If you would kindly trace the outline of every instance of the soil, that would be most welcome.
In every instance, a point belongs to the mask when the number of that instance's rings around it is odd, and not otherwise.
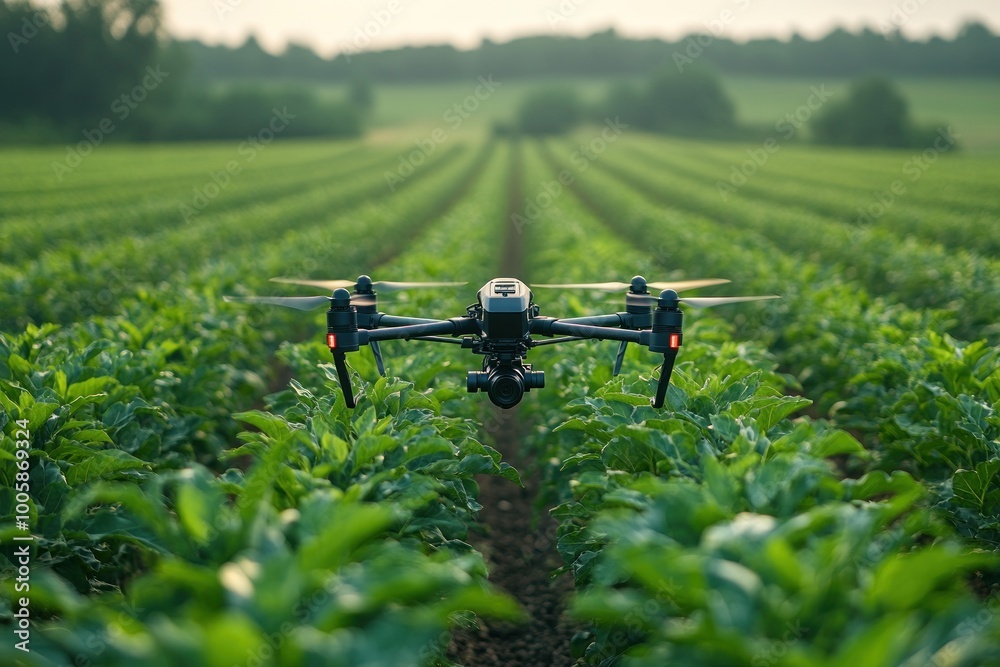
[[[563,667],[575,664],[570,655],[570,641],[576,629],[564,616],[565,602],[573,588],[571,576],[566,574],[553,580],[550,573],[563,564],[555,549],[556,523],[548,514],[548,508],[535,509],[538,492],[538,479],[535,475],[523,479],[526,488],[520,488],[506,479],[494,476],[483,476],[480,480],[480,502],[483,506],[478,519],[486,534],[470,541],[486,558],[491,583],[515,597],[531,618],[523,626],[480,619],[480,629],[475,632],[456,632],[452,639],[451,658],[466,667]],[[508,418],[504,432],[494,434],[494,444],[508,461],[524,475],[532,463],[518,451],[522,421]],[[532,525],[537,515],[537,526]]]
[[[469,541],[485,556],[491,583],[515,597],[531,618],[525,624],[512,624],[480,619],[478,631],[459,631],[453,635],[449,658],[467,667],[566,667],[575,664],[570,653],[570,642],[577,628],[564,616],[565,604],[573,588],[571,575],[563,575],[553,580],[551,573],[563,564],[556,550],[556,524],[549,514],[549,507],[535,507],[539,491],[538,475],[533,473],[533,455],[521,449],[522,436],[527,428],[516,409],[504,411],[492,407],[487,416],[484,437],[521,473],[524,489],[497,476],[481,476],[479,501],[483,506],[478,518],[483,533]],[[522,236],[511,223],[506,229],[499,269],[503,275],[522,279]],[[521,148],[515,141],[512,147],[509,180],[508,213],[516,212],[522,201]]]

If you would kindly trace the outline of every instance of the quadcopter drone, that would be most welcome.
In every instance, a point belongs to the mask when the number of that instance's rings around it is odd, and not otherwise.
[[[224,297],[226,301],[277,305],[302,310],[311,310],[328,305],[326,343],[331,350],[346,404],[352,409],[356,405],[345,357],[366,344],[371,348],[380,375],[386,375],[379,342],[390,340],[416,340],[459,345],[483,357],[482,371],[468,371],[467,388],[470,393],[485,391],[492,403],[507,410],[517,405],[528,390],[544,388],[544,373],[523,362],[529,350],[538,346],[590,339],[619,341],[613,374],[618,375],[628,343],[635,343],[664,356],[652,407],[659,408],[663,405],[672,370],[683,339],[681,303],[698,308],[733,303],[779,298],[775,296],[705,297],[679,298],[679,291],[730,282],[718,279],[695,280],[650,284],[640,275],[625,283],[539,284],[535,288],[585,289],[612,292],[627,289],[625,312],[563,319],[542,316],[528,285],[514,278],[494,278],[478,290],[477,303],[467,307],[465,315],[444,320],[393,316],[377,311],[377,290],[385,292],[419,288],[459,287],[467,283],[410,283],[375,281],[363,274],[356,281],[342,280],[327,281],[273,278],[278,282],[332,289],[332,296],[284,297],[280,296]],[[662,290],[655,297],[648,288]]]

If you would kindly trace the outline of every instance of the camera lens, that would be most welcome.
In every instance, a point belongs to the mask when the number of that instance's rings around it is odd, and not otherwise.
[[[524,391],[524,387],[520,376],[512,371],[497,371],[491,376],[488,388],[488,396],[494,404],[502,408],[511,408],[521,401]]]

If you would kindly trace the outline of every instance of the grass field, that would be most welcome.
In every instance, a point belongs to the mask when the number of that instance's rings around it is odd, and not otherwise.
[[[896,81],[910,103],[914,117],[919,123],[953,125],[965,149],[974,152],[994,152],[1000,150],[1000,125],[996,120],[1000,115],[1000,83],[987,79],[902,78]],[[723,78],[724,85],[736,107],[738,122],[772,129],[777,122],[806,103],[812,86],[823,86],[835,96],[844,94],[850,82],[844,79],[770,78],[729,75]],[[466,83],[395,85],[381,85],[376,88],[376,107],[372,126],[381,128],[414,125],[426,127],[445,124],[444,114],[455,104],[473,94],[479,82],[471,80]],[[576,88],[582,99],[593,103],[604,96],[612,82],[600,79],[570,80],[501,80],[500,93],[484,101],[465,123],[466,129],[488,130],[493,123],[513,119],[522,98],[532,90],[557,84]],[[339,97],[345,94],[340,86],[322,88],[325,94]]]
[[[379,89],[382,132],[355,142],[274,142],[250,154],[233,145],[100,146],[60,181],[51,169],[64,148],[4,150],[0,168],[0,532],[7,544],[31,534],[30,567],[10,547],[0,555],[2,664],[178,665],[757,665],[853,667],[1000,665],[1000,559],[1000,159],[988,112],[998,91],[963,82],[903,82],[921,119],[944,115],[984,149],[929,154],[694,142],[586,127],[571,137],[543,140],[487,139],[486,122],[512,112],[528,84],[504,87],[428,155],[413,159],[415,146],[468,87]],[[492,410],[485,396],[465,393],[465,373],[481,365],[466,349],[415,341],[383,345],[389,376],[379,380],[369,349],[349,356],[359,408],[346,408],[324,339],[324,313],[224,302],[223,295],[309,295],[318,291],[268,281],[270,277],[352,278],[364,272],[379,280],[469,281],[466,287],[379,297],[381,310],[408,316],[459,317],[487,279],[508,274],[533,283],[727,278],[733,283],[691,294],[778,294],[781,300],[702,310],[685,307],[685,336],[664,410],[649,407],[658,356],[632,344],[621,376],[611,377],[615,345],[579,342],[533,350],[528,360],[546,372],[546,388],[528,393],[517,413]],[[802,84],[730,80],[746,120],[763,123],[797,100]],[[622,310],[622,295],[537,289],[542,316],[565,317]],[[14,646],[20,610],[30,610],[30,654]]]

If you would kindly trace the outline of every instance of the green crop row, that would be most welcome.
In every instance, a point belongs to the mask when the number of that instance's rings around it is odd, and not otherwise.
[[[448,627],[468,612],[515,618],[516,607],[487,588],[482,560],[462,541],[471,512],[475,510],[473,474],[516,474],[499,463],[499,455],[475,441],[468,424],[439,416],[435,399],[398,382],[375,382],[353,413],[336,400],[336,382],[330,377],[321,397],[293,382],[298,400],[281,416],[254,411],[235,415],[259,431],[241,434],[245,444],[228,452],[229,457],[252,456],[256,462],[244,474],[238,466],[217,477],[195,464],[177,471],[149,472],[136,481],[99,481],[61,493],[57,486],[45,499],[62,505],[57,515],[62,531],[103,546],[122,565],[138,562],[129,579],[127,596],[118,592],[113,579],[98,598],[83,598],[49,568],[36,568],[32,576],[32,601],[35,618],[59,617],[51,627],[36,625],[29,664],[84,660],[105,665],[156,664],[363,664],[376,661],[418,665],[444,650]],[[30,472],[33,489],[61,476],[51,462],[34,460]],[[9,661],[17,653],[9,643],[1,649]],[[14,598],[13,580],[9,578],[4,597]]]
[[[394,251],[396,238],[404,238],[415,218],[426,218],[453,197],[457,186],[485,153],[458,149],[410,177],[413,183],[428,179],[423,188],[404,187],[389,194],[376,166],[330,188],[318,188],[287,201],[257,203],[253,207],[214,214],[210,207],[203,218],[188,225],[170,226],[150,236],[105,243],[89,248],[66,247],[42,255],[22,272],[16,267],[1,268],[2,278],[11,285],[3,296],[4,327],[24,326],[25,321],[69,321],[90,315],[118,312],[118,301],[149,285],[165,285],[170,277],[222,262],[225,270],[238,261],[246,280],[259,286],[268,275],[261,271],[282,261],[292,271],[308,257],[315,262],[355,254],[377,240],[358,240],[366,232],[360,221],[380,222],[388,233],[396,232],[382,243]],[[288,253],[282,259],[268,251],[262,257],[257,250],[268,241],[289,245],[289,241],[309,250]]]
[[[157,157],[126,154],[108,164],[94,167],[101,180],[92,180],[83,187],[68,183],[34,183],[35,187],[7,193],[0,209],[0,229],[5,236],[17,230],[33,231],[32,224],[42,220],[56,232],[80,231],[70,225],[79,222],[82,215],[101,213],[103,225],[88,225],[90,233],[105,235],[120,228],[127,232],[154,221],[153,214],[160,210],[165,212],[164,219],[175,216],[181,203],[188,202],[209,183],[210,195],[215,194],[213,210],[244,202],[253,191],[273,197],[287,193],[290,185],[300,183],[300,190],[313,187],[332,176],[379,161],[388,164],[393,150],[390,144],[378,150],[362,150],[362,144],[320,143],[323,151],[306,154],[298,147],[280,146],[251,160],[240,159],[236,152],[216,158],[213,151],[205,150],[197,161],[189,161],[186,167],[167,159],[169,171],[156,171],[151,163]],[[132,181],[137,173],[144,177],[140,182]],[[217,186],[221,189],[218,194],[211,191]],[[295,157],[295,161],[290,163],[287,156]],[[49,189],[44,185],[60,185]]]
[[[664,410],[650,408],[655,355],[639,350],[627,357],[624,376],[609,382],[612,349],[600,355],[590,343],[564,347],[557,360],[543,364],[560,390],[555,394],[540,393],[533,413],[544,425],[532,443],[546,468],[559,525],[558,547],[578,585],[572,613],[593,626],[575,640],[578,653],[588,665],[811,665],[992,664],[999,628],[992,609],[979,605],[963,581],[970,571],[997,568],[995,556],[970,551],[921,501],[927,491],[906,472],[874,470],[859,478],[842,478],[839,469],[863,466],[871,456],[849,433],[803,418],[789,419],[810,401],[782,393],[792,378],[775,373],[776,361],[759,343],[735,341],[722,313],[688,312],[685,339]],[[637,236],[633,227],[613,235],[569,193],[559,196],[526,227],[528,247],[541,248],[530,263],[545,268],[547,257],[559,255],[561,280],[625,279],[634,267],[650,268],[650,256],[627,241]],[[543,308],[550,316],[621,307],[545,291]],[[551,167],[536,154],[529,154],[528,184],[551,181]],[[707,238],[724,259],[727,244],[740,241],[718,234]],[[684,275],[656,274],[656,280],[700,277],[693,261]],[[734,318],[775,307],[770,302],[732,311]],[[617,220],[636,215],[631,208],[618,207]],[[641,240],[656,243],[656,236],[647,230]],[[774,258],[764,253],[751,269]],[[715,272],[724,260],[716,259],[706,269]],[[554,277],[539,269],[541,282]],[[569,401],[559,410],[548,402]]]
[[[269,398],[270,412],[251,411],[236,415],[256,430],[239,434],[246,444],[220,453],[232,466],[217,478],[195,463],[189,433],[172,433],[159,426],[200,396],[234,413],[237,402],[206,394],[213,386],[204,376],[168,395],[160,388],[165,376],[190,377],[191,369],[172,355],[207,346],[199,339],[163,352],[176,373],[133,358],[114,359],[112,343],[96,345],[86,358],[55,352],[63,341],[49,328],[17,343],[12,369],[25,372],[4,386],[22,400],[49,412],[35,438],[61,443],[65,450],[39,451],[31,472],[50,481],[53,490],[32,520],[47,529],[39,541],[47,553],[55,544],[70,553],[58,566],[37,573],[39,612],[59,619],[41,632],[37,657],[105,664],[175,664],[182,660],[197,664],[425,664],[440,659],[452,624],[472,622],[468,612],[514,619],[518,613],[510,601],[489,591],[481,558],[462,541],[476,509],[475,474],[501,474],[517,483],[516,473],[476,440],[471,420],[440,416],[440,403],[460,395],[454,385],[423,393],[398,380],[365,381],[357,411],[346,411],[324,347],[315,342],[284,346],[280,354],[295,379],[291,388]],[[410,277],[443,278],[442,270],[488,271],[475,251],[493,236],[505,203],[506,150],[483,153],[469,193],[463,193],[455,211],[417,238],[398,263]],[[213,358],[244,366],[262,362],[261,328],[288,328],[279,309],[223,309],[235,322],[222,351],[200,360],[206,373],[219,369]],[[470,292],[388,301],[382,309],[404,312],[431,305],[461,312]],[[419,381],[445,376],[451,346],[421,358]],[[313,237],[289,234],[298,247],[261,248],[272,265],[290,248],[301,257]],[[142,323],[128,330],[131,344],[150,347],[160,332],[143,330]],[[406,211],[420,210],[418,194],[431,201],[439,195],[428,187],[399,202]],[[376,377],[367,349],[350,360],[368,380]],[[356,252],[375,257],[386,240],[371,234]],[[88,465],[74,473],[80,448],[89,448]],[[125,418],[115,412],[131,396],[135,405]],[[388,343],[384,350],[391,370],[397,362]],[[82,598],[83,582],[99,597]],[[460,235],[470,218],[482,223]],[[10,404],[12,417],[21,417],[20,405]],[[248,359],[236,360],[234,350],[244,350]],[[202,273],[218,281],[217,268]],[[117,590],[127,580],[127,596]]]
[[[92,187],[90,200],[81,196],[68,202],[53,196],[35,210],[27,204],[27,213],[0,220],[0,240],[4,241],[0,259],[17,264],[26,264],[45,251],[57,251],[69,247],[86,250],[110,243],[119,244],[126,239],[139,239],[195,223],[204,218],[259,205],[262,200],[288,205],[316,190],[338,192],[348,183],[364,192],[379,192],[371,185],[380,183],[381,170],[390,165],[391,149],[384,148],[362,159],[353,158],[350,152],[343,158],[337,150],[325,161],[278,169],[263,157],[256,169],[242,168],[234,173],[226,172],[224,164],[195,176],[183,175],[170,182],[151,184],[149,194],[127,190],[116,180],[117,174],[111,175],[107,183]]]
[[[718,200],[737,208],[759,200],[807,215],[806,220],[818,216],[853,225],[872,225],[905,237],[915,237],[953,249],[994,256],[1000,253],[1000,235],[996,223],[1000,214],[995,201],[988,196],[988,184],[998,176],[990,169],[967,175],[967,187],[980,195],[963,193],[960,197],[948,185],[922,182],[925,175],[930,182],[936,173],[956,169],[949,155],[927,165],[927,171],[902,170],[904,165],[916,165],[910,155],[901,155],[896,170],[869,176],[866,182],[854,188],[836,186],[827,182],[832,170],[827,166],[810,168],[796,163],[797,155],[769,154],[758,146],[726,159],[675,151],[673,144],[644,142],[629,142],[626,154],[634,164],[654,173],[668,173],[681,179],[695,179],[713,187]],[[782,163],[787,167],[784,171],[771,170]]]
[[[947,315],[930,311],[913,311],[869,296],[863,283],[841,277],[827,266],[789,255],[754,232],[652,204],[626,182],[603,178],[600,190],[590,187],[593,171],[582,175],[577,193],[600,216],[627,238],[639,238],[656,253],[657,260],[701,275],[733,277],[744,292],[779,293],[784,299],[764,317],[736,313],[740,337],[760,337],[774,348],[782,367],[795,375],[823,415],[828,415],[843,427],[860,429],[876,457],[871,466],[891,470],[900,465],[920,478],[939,483],[937,500],[956,524],[971,532],[982,526],[982,539],[993,542],[992,502],[977,502],[971,494],[955,495],[952,489],[956,478],[964,479],[981,464],[997,459],[1000,428],[998,413],[1000,356],[984,343],[964,343],[933,333],[947,326]],[[978,491],[986,495],[1000,488],[1000,477],[985,477]],[[899,271],[926,268],[910,257],[911,265],[896,264]],[[916,423],[907,415],[921,415]]]
[[[908,187],[901,210],[909,210],[912,202],[924,210],[978,214],[982,212],[1000,213],[1000,204],[992,194],[991,186],[997,166],[994,156],[959,154],[940,155],[936,161],[922,160],[919,152],[892,150],[857,151],[811,146],[779,145],[752,176],[753,180],[809,185],[819,192],[828,190],[841,193],[845,199],[856,200],[858,205],[869,203],[877,192],[890,186],[893,180],[902,180]],[[753,172],[752,166],[742,164],[763,145],[737,145],[690,141],[644,135],[640,137],[625,136],[623,142],[633,147],[648,146],[660,159],[688,163],[697,167],[711,164],[716,170],[714,179],[727,180],[733,173],[733,167],[748,173]],[[758,161],[764,161],[757,152]]]
[[[820,264],[827,271],[809,279],[823,279],[838,274],[864,285],[867,292],[897,298],[913,308],[933,308],[945,311],[955,321],[949,328],[961,339],[998,338],[997,323],[1000,319],[1000,303],[994,297],[1000,290],[1000,268],[995,261],[977,256],[972,252],[977,246],[967,245],[965,250],[946,249],[940,246],[901,238],[896,230],[886,229],[880,224],[858,226],[830,219],[795,204],[753,200],[745,196],[720,197],[713,182],[691,173],[682,174],[675,170],[639,168],[630,165],[624,153],[611,150],[593,163],[595,170],[627,184],[655,202],[674,210],[681,216],[706,217],[741,234],[750,232],[771,243],[779,251]]]

